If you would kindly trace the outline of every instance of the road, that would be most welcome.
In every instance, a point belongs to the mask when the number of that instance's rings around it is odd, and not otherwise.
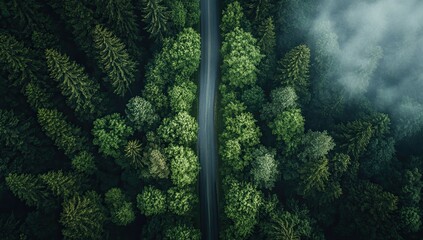
[[[200,178],[200,187],[201,215],[203,239],[214,240],[218,238],[217,209],[217,183],[216,179],[217,167],[217,157],[215,119],[215,114],[214,110],[216,91],[216,84],[218,73],[219,36],[218,27],[218,13],[217,0],[201,0],[201,58],[200,81],[199,106],[199,118],[198,148],[201,167]]]

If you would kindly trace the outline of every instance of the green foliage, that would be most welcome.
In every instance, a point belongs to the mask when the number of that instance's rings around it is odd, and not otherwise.
[[[283,59],[279,63],[278,74],[277,79],[281,82],[283,86],[288,86],[293,88],[299,96],[303,103],[307,103],[309,98],[310,98],[308,90],[309,84],[310,86],[309,79],[310,57],[310,49],[305,45],[301,45],[296,47],[286,54]]]
[[[358,158],[366,149],[368,145],[373,134],[373,129],[371,123],[360,120],[355,120],[357,121],[349,122],[346,124],[339,124],[337,134],[335,135],[337,139],[340,143],[340,148],[345,149],[348,154],[352,154],[353,157]]]
[[[234,2],[228,4],[226,8],[223,12],[222,17],[220,28],[224,34],[229,32],[238,27],[239,29],[241,26],[241,24],[243,20],[244,16],[242,8],[238,1],[234,1]]]
[[[294,150],[301,140],[301,136],[304,132],[304,119],[301,113],[300,109],[291,109],[293,110],[288,110],[281,113],[277,115],[274,121],[269,124],[269,126],[272,130],[272,134],[276,135],[278,141],[282,140],[284,143],[288,152]]]
[[[254,183],[259,186],[268,189],[272,189],[277,179],[279,173],[278,168],[278,163],[275,159],[276,152],[273,150],[268,150],[264,147],[260,147],[253,152],[253,159],[251,172],[252,178]]]
[[[147,24],[146,28],[145,28],[152,38],[157,38],[161,39],[163,35],[167,30],[167,23],[170,15],[166,7],[163,5],[162,0],[142,0],[143,6],[143,21]]]
[[[149,173],[153,178],[162,179],[168,178],[169,174],[169,169],[165,155],[158,149],[152,149],[149,153],[148,158],[149,156]]]
[[[112,188],[105,193],[105,202],[108,207],[110,211],[111,217],[112,222],[120,226],[124,226],[129,224],[135,220],[135,214],[133,210],[132,203],[127,201],[122,190],[118,188]]]
[[[182,84],[174,85],[169,91],[169,99],[171,110],[177,113],[178,112],[184,111],[189,112],[192,108],[193,103],[196,98],[197,88],[195,84],[191,82],[183,82]]]
[[[100,25],[97,25],[93,33],[95,46],[98,56],[99,64],[101,68],[107,75],[114,89],[114,93],[115,93],[121,96],[124,96],[130,85],[132,83],[135,81],[135,74],[137,65],[132,59],[128,53],[126,49],[124,44],[111,32],[105,28]]]
[[[26,140],[23,134],[30,127],[30,123],[25,123],[19,120],[18,116],[16,116],[14,112],[0,109],[0,142],[1,146],[8,146],[12,147],[17,150],[21,150],[24,148]]]
[[[252,231],[254,227],[257,223],[257,217],[259,209],[263,201],[262,197],[261,192],[256,189],[249,183],[240,183],[233,180],[229,185],[229,187],[225,194],[225,201],[224,210],[225,214],[229,219],[233,221],[234,225],[235,234],[243,239],[251,235]]]
[[[371,140],[368,146],[365,154],[360,163],[360,171],[367,177],[371,177],[383,175],[389,168],[394,157],[395,153],[395,142],[393,138],[389,138],[378,138]]]
[[[49,108],[53,107],[53,105],[51,101],[51,94],[47,92],[34,82],[31,82],[26,85],[25,89],[25,93],[24,93],[27,98],[27,101],[34,110],[36,110],[40,108]]]
[[[134,11],[134,7],[131,0],[122,0],[118,1],[112,0],[96,0],[97,12],[102,18],[104,22],[106,22],[108,28],[122,40],[128,49],[132,57],[137,57],[139,53],[138,52],[138,40],[140,39],[140,35],[138,29],[137,17]]]
[[[37,118],[38,116],[38,121],[46,135],[52,139],[55,144],[59,149],[63,150],[66,155],[72,157],[79,151],[86,149],[87,140],[82,134],[80,129],[68,123],[62,113],[54,109],[48,109],[42,108],[38,110]]]
[[[66,197],[64,198],[69,197],[77,193],[79,189],[79,185],[76,176],[71,174],[72,173],[64,173],[64,172],[60,170],[58,171],[53,171],[40,175],[39,177],[43,183],[47,186],[47,188],[51,190],[55,196]]]
[[[186,26],[190,27],[194,27],[194,28],[199,25],[200,21],[200,1],[196,0],[185,0],[183,1],[182,1],[186,10],[187,15],[186,18]]]
[[[184,27],[186,25],[186,21],[187,13],[183,3],[180,1],[171,1],[170,4],[170,8],[171,10],[169,19],[171,20],[173,24],[176,29],[180,29]]]
[[[250,33],[244,31],[237,27],[225,35],[221,50],[221,53],[223,57],[222,74],[222,82],[232,87],[241,88],[252,85],[256,82],[257,67],[263,56],[260,54],[260,50],[256,46],[256,41]]]
[[[184,188],[173,187],[168,190],[167,193],[168,207],[169,211],[177,215],[181,215],[181,216],[190,214],[193,210],[195,205],[198,204],[198,196],[191,190]]]
[[[168,118],[163,119],[162,123],[158,129],[158,134],[163,141],[170,143],[178,144],[179,145],[188,146],[192,144],[196,141],[197,137],[198,125],[194,117],[190,116],[187,112],[179,112],[174,117]]]
[[[2,33],[0,36],[0,62],[2,66],[1,69],[9,74],[8,77],[11,82],[16,85],[20,85],[29,81],[36,79],[34,65],[30,55],[30,50],[24,46],[21,42],[19,42],[12,36]]]
[[[311,228],[310,223],[306,220],[302,219],[296,214],[291,213],[287,211],[285,211],[273,220],[272,224],[266,231],[269,239],[280,240],[299,240],[303,237],[309,237],[311,234]]]
[[[415,168],[414,169],[410,169],[405,171],[403,178],[404,185],[401,190],[402,195],[402,202],[407,206],[415,206],[419,204],[421,199],[421,190],[423,186],[422,178],[421,180],[422,175],[419,169]]]
[[[192,185],[196,182],[200,169],[199,162],[194,152],[189,148],[184,147],[180,146],[169,146],[165,151],[170,161],[171,179],[173,183],[179,187],[184,187]]]
[[[64,19],[66,23],[71,29],[75,41],[84,52],[89,55],[92,55],[94,51],[93,46],[93,41],[92,32],[97,21],[94,18],[94,12],[90,8],[85,5],[83,1],[75,0],[63,0],[63,9]]]
[[[420,228],[422,223],[421,224],[420,209],[417,207],[405,207],[400,209],[400,213],[399,214],[401,227],[406,231],[409,232],[418,232]]]
[[[153,126],[157,122],[159,118],[154,109],[153,105],[148,101],[138,96],[130,99],[126,106],[126,110],[125,110],[127,117],[130,121],[136,130],[146,130]]]
[[[303,159],[307,158],[310,159],[316,159],[321,158],[327,155],[329,151],[330,151],[336,146],[331,136],[325,131],[321,132],[313,131],[309,130],[303,137],[301,140],[302,150],[298,156]]]
[[[90,79],[84,71],[83,67],[70,60],[68,56],[64,55],[53,49],[46,49],[46,55],[47,63],[50,75],[54,80],[58,82],[61,92],[67,99],[68,103],[79,115],[81,117],[85,119],[91,119],[96,116],[101,112],[99,108],[101,100],[99,90],[99,84]]]
[[[94,138],[93,143],[99,147],[99,152],[105,156],[109,156],[114,158],[118,158],[122,156],[122,148],[126,145],[128,137],[134,133],[131,127],[127,126],[123,118],[117,113],[115,113],[98,119],[94,121],[94,125],[92,131]]]
[[[348,168],[351,163],[351,159],[350,159],[349,155],[341,153],[336,153],[331,162],[331,169],[336,177],[340,177],[342,174],[346,172]]]
[[[263,120],[267,120],[269,121],[285,111],[285,110],[289,110],[297,107],[297,103],[296,102],[298,98],[293,88],[289,87],[285,87],[283,88],[279,88],[272,90],[270,95],[271,99],[270,103],[265,104],[261,110],[261,117]]]
[[[255,113],[259,112],[263,106],[264,102],[265,102],[265,98],[263,89],[258,86],[254,85],[254,86],[250,88],[245,90],[242,94],[241,99],[245,104],[250,112]]]
[[[48,194],[45,188],[40,179],[33,175],[29,174],[22,174],[12,173],[5,177],[5,182],[12,193],[22,201],[26,203],[29,206],[37,206],[42,205],[43,201],[47,198]]]
[[[257,43],[262,53],[266,55],[266,56],[275,55],[276,39],[275,28],[272,17],[270,17],[266,19],[260,24],[259,30],[258,28],[258,33],[260,37]]]
[[[137,206],[141,212],[142,213],[147,216],[150,216],[164,213],[166,210],[167,205],[166,204],[166,194],[162,192],[162,191],[151,186],[148,186],[143,189],[142,193],[137,195]]]
[[[143,164],[141,160],[142,155],[141,154],[142,148],[141,143],[137,140],[131,140],[127,142],[127,143],[124,150],[125,154],[125,158],[126,156],[130,161],[131,166],[138,168],[142,167]]]
[[[103,224],[106,218],[100,200],[100,196],[94,192],[88,192],[82,196],[76,195],[71,198],[67,199],[63,202],[63,209],[60,217],[60,221],[63,226],[62,233],[66,239],[101,239],[103,231]]]
[[[299,190],[301,194],[305,195],[309,193],[310,191],[315,190],[323,191],[328,181],[330,173],[329,174],[328,159],[326,158],[322,158],[320,159],[312,159],[308,161],[302,166],[300,167],[299,171],[300,177]]]
[[[94,158],[92,154],[86,151],[83,151],[78,154],[72,159],[72,166],[77,172],[86,174],[90,175],[94,173],[97,169],[96,165],[95,164]]]
[[[164,239],[169,240],[200,240],[201,238],[201,232],[197,229],[188,226],[184,224],[178,224],[178,225],[170,227],[165,231],[165,235]]]

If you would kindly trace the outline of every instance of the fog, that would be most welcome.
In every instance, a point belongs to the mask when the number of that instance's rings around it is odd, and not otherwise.
[[[419,0],[356,0],[352,1],[338,0],[325,0],[312,24],[311,36],[315,37],[314,41],[321,41],[316,44],[335,59],[337,71],[336,78],[346,91],[349,99],[364,95],[368,97],[378,109],[391,113],[394,122],[400,123],[417,124],[421,125],[423,105],[423,1]],[[412,129],[401,129],[405,131],[412,131]]]

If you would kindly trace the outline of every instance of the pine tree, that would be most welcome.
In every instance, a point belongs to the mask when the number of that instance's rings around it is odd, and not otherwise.
[[[169,13],[166,7],[163,5],[162,0],[143,0],[143,21],[147,24],[146,29],[150,34],[150,37],[155,38],[162,39],[163,35],[167,30],[167,24],[169,16]]]
[[[27,97],[27,101],[34,110],[36,110],[40,108],[48,108],[53,107],[53,105],[51,101],[51,94],[47,92],[36,83],[35,82],[31,82],[26,85],[24,94]]]
[[[84,119],[91,119],[96,117],[100,112],[97,106],[101,106],[100,102],[101,100],[99,90],[99,84],[90,79],[86,73],[84,73],[84,68],[76,63],[71,61],[68,56],[64,55],[53,49],[46,49],[46,55],[49,72],[51,77],[58,82],[61,92],[67,99],[69,105],[74,108],[80,117]]]
[[[125,154],[125,158],[126,156],[130,161],[130,165],[138,169],[142,167],[144,165],[143,164],[141,156],[142,152],[142,148],[141,143],[137,140],[131,140],[127,142],[127,143],[124,150]]]
[[[8,79],[15,85],[21,85],[32,80],[36,79],[35,71],[34,66],[35,67],[30,55],[30,50],[24,46],[21,42],[19,42],[13,37],[9,35],[5,34],[0,34],[0,62],[2,66],[1,69],[9,74]]]
[[[97,51],[98,55],[99,63],[101,68],[107,75],[112,84],[115,93],[121,96],[123,96],[129,88],[129,85],[135,81],[136,63],[132,60],[127,51],[123,43],[111,32],[105,28],[97,24],[94,31],[94,37],[95,47]]]
[[[118,225],[123,226],[127,225],[135,220],[135,214],[133,210],[132,203],[127,201],[122,190],[118,188],[112,188],[105,193],[105,202],[109,209],[111,214],[111,218],[112,222]]]
[[[96,0],[97,10],[98,13],[102,18],[106,25],[117,37],[123,41],[130,54],[132,58],[138,58],[139,54],[138,41],[141,35],[139,33],[137,19],[137,17],[134,12],[134,7],[131,0]]]
[[[4,179],[7,185],[14,195],[18,197],[19,199],[23,201],[29,206],[37,206],[43,204],[48,195],[47,191],[41,181],[36,176],[29,174],[23,174],[11,173]]]
[[[74,156],[77,152],[82,150],[86,148],[87,141],[82,134],[80,129],[68,123],[62,113],[56,110],[46,109],[42,108],[38,110],[37,118],[38,116],[38,121],[46,135],[52,139],[56,146],[60,149],[64,151],[64,153],[70,157]]]
[[[54,195],[62,197],[68,197],[74,195],[72,194],[76,194],[79,188],[77,180],[75,176],[69,173],[64,173],[64,172],[60,170],[58,171],[53,171],[43,174],[39,176],[43,183],[52,191]]]
[[[103,225],[106,218],[104,212],[103,206],[101,204],[99,195],[94,192],[88,192],[82,196],[76,195],[71,198],[65,200],[63,204],[63,208],[60,219],[63,226],[62,232],[63,236],[67,239],[102,239]]]
[[[72,159],[72,166],[77,172],[87,174],[93,174],[97,169],[96,165],[95,164],[94,158],[92,154],[86,151],[82,151]]]
[[[310,84],[309,81],[310,55],[310,49],[305,45],[300,45],[289,51],[279,63],[277,79],[281,82],[283,86],[288,86],[293,87],[296,92],[299,96],[303,103],[309,102],[310,94],[308,89]]]
[[[74,36],[75,41],[84,52],[89,56],[93,56],[94,50],[93,45],[93,41],[92,32],[97,21],[94,18],[94,13],[91,9],[84,5],[83,1],[77,0],[64,0],[63,9],[65,21],[69,26]]]

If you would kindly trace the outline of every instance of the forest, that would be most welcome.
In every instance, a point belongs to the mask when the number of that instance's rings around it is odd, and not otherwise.
[[[220,57],[217,99],[215,104],[218,154],[217,186],[218,226],[212,226],[220,239],[319,240],[418,240],[423,238],[422,220],[423,206],[421,199],[423,163],[423,31],[423,2],[416,0],[336,0],[223,0],[218,2],[220,49],[214,49]],[[200,0],[0,0],[0,240],[85,239],[141,239],[192,240],[205,239],[200,194],[203,190],[199,181],[202,168],[198,154],[199,75],[202,53],[201,20]]]

